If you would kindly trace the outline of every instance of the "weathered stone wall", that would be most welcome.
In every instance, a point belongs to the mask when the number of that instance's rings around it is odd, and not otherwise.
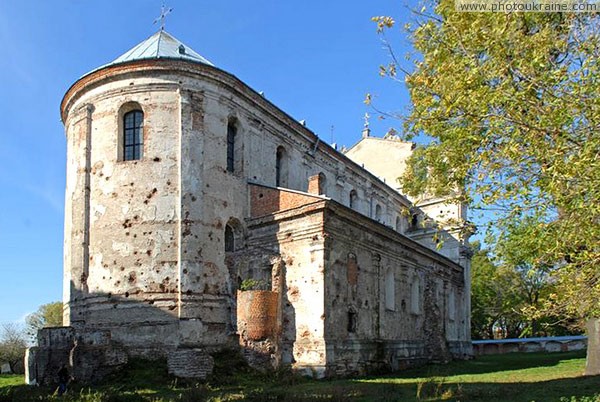
[[[37,335],[38,346],[28,348],[25,359],[26,368],[25,379],[27,384],[32,384],[51,386],[55,386],[59,383],[58,372],[64,366],[76,381],[87,383],[98,381],[105,376],[122,368],[128,361],[128,354],[120,344],[113,342],[109,331],[81,331],[77,332],[71,327],[40,328]]]
[[[72,112],[66,122],[69,161],[67,165],[67,209],[72,211],[66,214],[66,240],[71,246],[65,249],[65,279],[67,311],[66,323],[79,329],[103,328],[110,329],[114,338],[134,348],[147,348],[164,344],[177,345],[178,244],[179,154],[179,127],[170,123],[178,120],[179,106],[177,86],[147,77],[136,81],[122,80],[89,91],[72,107],[81,109],[81,116]],[[143,159],[135,161],[123,161],[119,158],[123,113],[139,107],[144,113],[143,137],[144,143]]]
[[[250,255],[269,254],[275,263],[266,267],[270,270],[279,263],[284,281],[282,285],[280,328],[277,340],[280,354],[279,361],[283,364],[291,364],[298,370],[317,376],[323,376],[326,367],[325,336],[324,322],[325,318],[324,281],[324,240],[322,228],[323,222],[321,208],[316,208],[314,202],[302,207],[256,218],[248,221],[249,234],[248,245]],[[256,258],[250,265],[260,269],[260,258]]]
[[[318,137],[233,76],[209,66],[169,60],[134,62],[99,70],[77,81],[64,97],[62,113],[67,135],[67,178],[65,215],[64,322],[79,331],[105,330],[132,355],[168,356],[175,350],[215,349],[236,343],[235,292],[242,278],[271,278],[274,265],[283,263],[285,274],[277,335],[277,361],[315,370],[318,376],[324,373],[328,364],[325,322],[326,293],[330,291],[325,266],[348,256],[326,254],[331,250],[341,250],[350,245],[329,245],[318,203],[328,198],[350,206],[350,192],[357,192],[352,207],[362,223],[376,225],[374,232],[404,232],[409,224],[402,212],[411,202],[336,150],[320,142]],[[377,318],[361,318],[364,335],[388,336],[381,324],[384,314],[394,321],[394,309],[380,311],[381,301],[361,293],[381,291],[383,270],[397,269],[400,259],[367,247],[356,251],[356,270],[362,266],[365,289],[357,290],[355,309],[377,309]],[[137,161],[122,161],[121,138],[123,113],[138,108],[144,111],[144,157]],[[227,133],[230,122],[236,126],[234,172],[227,171]],[[276,183],[276,149],[283,149],[279,185],[297,191],[283,192],[262,186],[262,193],[251,182],[273,187]],[[422,292],[426,290],[423,270],[409,267],[396,275],[398,295],[408,287],[401,274],[422,276]],[[235,230],[235,250],[225,251],[225,227]],[[452,286],[438,280],[433,293],[444,296]],[[446,334],[452,339],[462,340],[449,323]],[[386,228],[365,217],[377,218]],[[412,351],[422,348],[415,339]],[[379,254],[379,262],[373,266],[374,254]],[[464,300],[462,295],[457,291],[455,300]],[[306,194],[307,189],[321,197]],[[334,316],[338,310],[328,306]]]
[[[466,320],[463,267],[400,234],[343,206],[320,197],[257,186],[251,190],[252,210],[259,216],[249,221],[249,246],[278,255],[285,264],[286,289],[283,311],[282,343],[291,342],[295,368],[317,376],[359,373],[382,367],[395,369],[428,361],[444,361],[470,353],[469,328],[465,326]],[[285,199],[289,209],[272,213],[273,204]]]
[[[448,360],[454,351],[463,351],[468,354],[469,332],[465,302],[463,268],[426,248],[391,230],[357,215],[339,205],[331,204],[326,216],[325,233],[327,237],[326,270],[326,331],[328,342],[328,364],[334,372],[364,372],[368,365],[375,367],[383,363],[393,368],[397,368],[424,361]],[[381,344],[373,344],[374,339]],[[459,352],[455,357],[463,357]]]
[[[214,361],[211,355],[202,349],[180,349],[173,352],[169,353],[167,360],[168,370],[169,374],[173,375],[180,378],[199,379],[206,379],[212,372],[214,365]]]

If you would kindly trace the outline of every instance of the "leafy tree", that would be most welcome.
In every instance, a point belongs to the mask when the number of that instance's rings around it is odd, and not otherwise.
[[[525,296],[522,291],[521,278],[515,270],[508,266],[497,266],[486,249],[481,249],[478,242],[473,245],[475,251],[472,261],[472,281],[471,298],[472,310],[472,326],[471,330],[473,339],[494,339],[498,330],[502,337],[519,337],[525,325],[526,317],[522,312]]]
[[[0,333],[0,362],[5,362],[9,364],[12,372],[17,373],[23,373],[23,362],[27,345],[26,333],[21,327],[15,324],[4,324]]]
[[[453,0],[434,0],[429,7],[416,14],[416,28],[408,28],[413,45],[419,55],[414,58],[414,69],[404,77],[412,99],[412,110],[405,123],[406,136],[424,135],[429,138],[428,144],[417,148],[409,162],[402,183],[405,191],[413,195],[426,192],[438,195],[452,195],[476,208],[487,210],[498,234],[527,222],[529,228],[518,234],[523,248],[535,250],[526,270],[533,273],[531,279],[542,272],[536,268],[544,266],[543,275],[550,275],[556,286],[543,305],[549,310],[579,320],[600,315],[600,99],[600,16],[596,14],[542,13],[458,13]],[[391,17],[374,17],[380,33],[395,25]],[[395,78],[400,68],[395,58],[390,65],[381,67],[383,74]]]
[[[35,339],[38,330],[45,327],[53,327],[62,326],[63,306],[62,302],[54,302],[42,305],[41,305],[36,312],[29,314],[26,318],[26,331],[29,336]]]

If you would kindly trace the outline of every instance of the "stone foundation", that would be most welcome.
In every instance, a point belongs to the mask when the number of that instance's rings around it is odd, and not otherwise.
[[[94,382],[123,367],[128,362],[128,356],[124,349],[117,343],[111,340],[109,331],[98,331],[77,333],[72,327],[58,327],[56,328],[45,328],[38,331],[38,346],[27,349],[25,360],[26,372],[26,384],[52,386],[58,383],[57,374],[61,367],[66,366],[75,380],[86,383]]]
[[[169,375],[170,374],[180,378],[193,379],[206,379],[206,377],[212,373],[214,365],[213,358],[203,349],[196,348],[194,349],[179,349],[168,354],[167,361]]]

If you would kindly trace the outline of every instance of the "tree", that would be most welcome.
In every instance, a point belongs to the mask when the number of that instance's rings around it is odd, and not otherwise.
[[[17,373],[23,373],[23,362],[27,345],[26,334],[24,330],[19,326],[15,324],[4,324],[2,327],[2,331],[0,334],[0,362],[7,362],[10,366],[12,372]]]
[[[63,305],[62,302],[54,302],[42,305],[41,305],[36,312],[29,314],[26,318],[26,332],[33,340],[37,335],[37,331],[42,328],[47,327],[53,327],[62,326]]]
[[[520,311],[522,300],[522,295],[519,291],[517,275],[509,269],[497,266],[489,255],[487,249],[481,249],[479,243],[475,243],[473,247],[475,251],[472,261],[472,282],[471,286],[472,322],[471,332],[474,339],[496,339],[496,331],[500,330],[504,337],[518,337],[523,326],[523,315]]]
[[[428,145],[417,147],[410,160],[402,182],[404,190],[411,195],[427,192],[437,195],[450,195],[461,189],[456,197],[476,208],[489,211],[487,216],[497,234],[526,222],[530,228],[519,235],[525,246],[537,250],[532,270],[542,266],[557,284],[544,307],[579,320],[600,316],[600,99],[600,17],[596,14],[544,13],[460,13],[455,10],[454,0],[438,0],[417,14],[415,28],[408,28],[413,45],[419,54],[414,60],[414,71],[407,72],[405,79],[412,101],[412,111],[405,121],[406,137],[427,136]],[[394,26],[394,21],[388,17],[374,17],[380,33]],[[394,78],[400,69],[395,58],[390,65],[381,67],[383,73]]]

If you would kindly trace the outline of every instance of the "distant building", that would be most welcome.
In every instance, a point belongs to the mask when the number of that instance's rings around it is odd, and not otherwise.
[[[316,135],[240,80],[217,67],[162,29],[111,63],[86,74],[72,85],[60,104],[67,137],[67,177],[65,211],[64,274],[65,327],[40,331],[38,348],[29,350],[28,379],[45,383],[61,364],[69,362],[81,380],[92,380],[123,364],[130,356],[166,357],[171,373],[183,377],[204,377],[212,368],[211,353],[224,348],[241,348],[252,366],[287,366],[318,377],[362,373],[375,368],[398,369],[409,365],[471,355],[469,288],[470,253],[465,239],[459,236],[466,211],[462,206],[434,199],[415,204],[401,194],[396,181],[412,146],[389,136],[384,139],[370,137],[366,128],[363,140],[343,154],[318,139]],[[436,225],[441,228],[441,248],[432,240]]]

